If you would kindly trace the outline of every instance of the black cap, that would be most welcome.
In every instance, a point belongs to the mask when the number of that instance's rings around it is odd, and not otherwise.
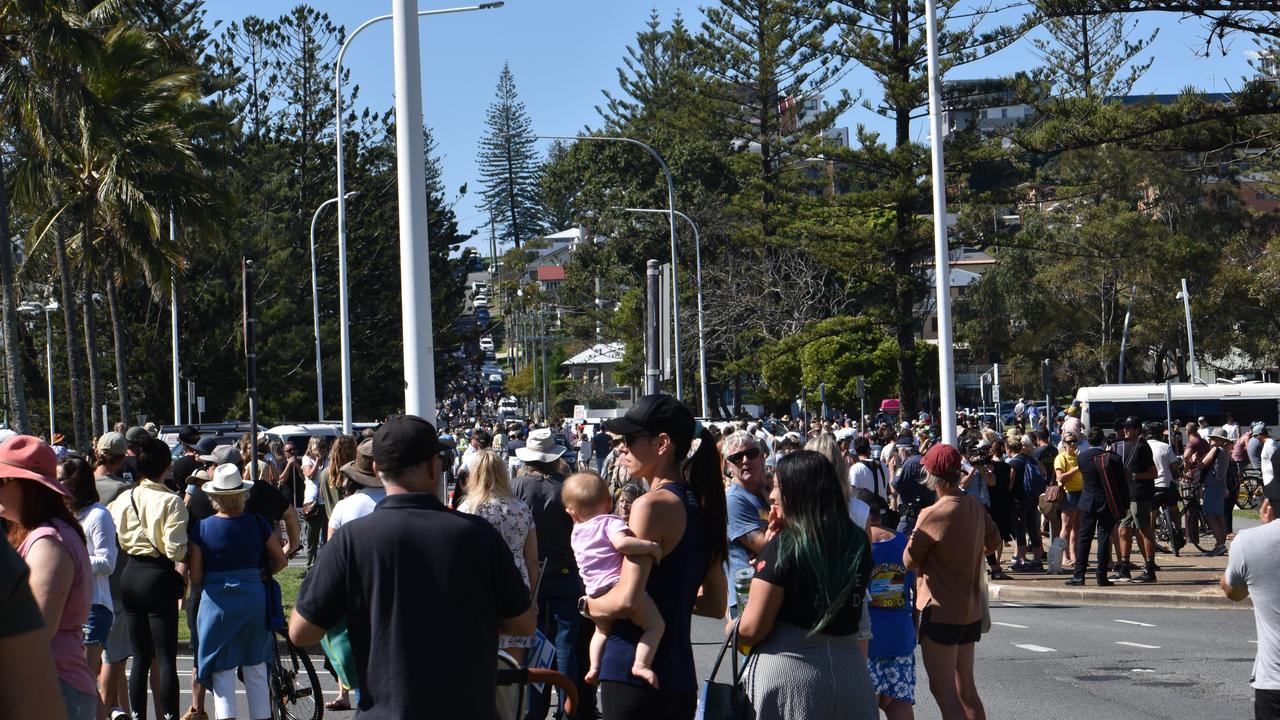
[[[373,458],[379,470],[386,471],[393,471],[417,465],[438,454],[442,448],[435,427],[423,418],[412,415],[397,415],[388,419],[374,434],[372,450]]]
[[[608,420],[603,424],[606,430],[621,435],[625,435],[639,432],[647,432],[654,435],[664,433],[677,442],[690,443],[694,437],[695,419],[691,410],[682,403],[669,395],[660,394],[642,396],[637,403],[629,409],[623,417]]]
[[[142,426],[135,426],[128,428],[125,434],[126,441],[130,445],[139,444],[151,438],[150,434]]]
[[[217,440],[213,437],[206,437],[204,438],[199,438],[194,444],[194,449],[201,455],[210,455],[217,446]]]
[[[200,441],[201,437],[199,432],[196,427],[189,425],[181,428],[178,433],[178,440],[182,443],[188,445],[194,445]]]
[[[1134,416],[1129,416],[1118,422],[1118,427],[1125,428],[1137,428],[1141,429],[1142,423],[1140,419]]]

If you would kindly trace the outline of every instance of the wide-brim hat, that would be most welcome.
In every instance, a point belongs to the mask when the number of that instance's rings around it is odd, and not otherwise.
[[[57,457],[54,450],[40,438],[28,435],[15,435],[0,443],[0,478],[15,478],[33,481],[63,496],[72,497],[71,493],[57,478]]]
[[[367,487],[382,487],[383,483],[377,476],[373,468],[372,445],[372,439],[362,441],[357,450],[357,459],[343,465],[339,470],[343,475],[352,481]]]
[[[550,428],[539,428],[529,432],[524,446],[515,450],[518,458],[525,462],[553,462],[561,457],[568,449],[557,444]]]
[[[1218,428],[1208,435],[1209,439],[1215,439],[1230,443],[1231,439],[1222,428]]]
[[[247,491],[252,487],[253,483],[242,478],[240,469],[236,465],[228,463],[220,465],[214,470],[213,479],[201,486],[202,491],[207,495],[230,495]]]

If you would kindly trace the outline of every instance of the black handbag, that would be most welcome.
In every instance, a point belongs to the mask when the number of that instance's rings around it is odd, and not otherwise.
[[[756,714],[749,698],[740,685],[741,673],[736,656],[736,648],[738,644],[738,619],[734,625],[719,654],[709,677],[702,685],[699,696],[696,720],[755,720]],[[732,646],[735,655],[731,660],[731,670],[732,682],[727,684],[715,681],[720,665]]]

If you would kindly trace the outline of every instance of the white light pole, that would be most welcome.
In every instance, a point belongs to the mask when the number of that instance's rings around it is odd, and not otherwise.
[[[699,361],[701,379],[700,388],[700,395],[703,417],[710,417],[709,395],[706,356],[701,265],[700,242],[700,232],[698,226],[689,216],[676,210],[675,214],[689,223],[694,232],[695,244],[695,276],[698,325],[698,339]],[[622,208],[625,212],[640,213],[668,214],[668,210],[636,208]]]
[[[339,255],[339,285],[343,420],[343,433],[350,434],[352,430],[352,413],[349,321],[347,289],[345,186],[345,169],[343,149],[342,77],[344,55],[353,39],[371,25],[394,18],[402,11],[407,19],[411,13],[419,17],[501,8],[505,2],[491,2],[470,6],[433,10],[419,11],[415,7],[407,7],[399,0],[394,0],[392,13],[371,18],[363,23],[344,39],[335,62],[335,137]],[[420,58],[417,42],[417,25],[413,26],[414,58]],[[421,87],[415,90],[419,99],[417,117],[421,120]],[[401,71],[399,49],[396,58],[397,79]],[[420,66],[416,62],[412,72],[420,78]],[[393,31],[396,43],[400,40],[399,35]],[[421,135],[421,121],[417,130]]]
[[[317,422],[324,422],[323,379],[321,355],[320,329],[318,301],[317,266],[315,234],[315,229],[319,214],[325,207],[338,201],[337,197],[324,201],[316,210],[311,221],[310,232],[311,284],[313,299],[313,324],[316,376],[317,408]],[[344,196],[349,199],[360,193],[352,191]]]
[[[56,301],[48,300],[43,303],[33,302],[25,302],[18,308],[21,313],[33,318],[43,312],[45,317],[46,325],[46,360],[49,426],[49,444],[54,444],[53,438],[55,433],[55,411],[53,389],[51,314],[58,311],[60,307]]]
[[[946,223],[946,186],[942,131],[941,83],[938,53],[936,0],[925,0],[926,30],[932,172],[935,267],[936,310],[938,321],[939,386],[942,443],[954,445],[957,441],[950,291],[949,252]]]
[[[1194,342],[1193,338],[1189,291],[1187,285],[1187,281],[1184,277],[1181,281],[1182,290],[1175,296],[1183,301],[1188,344],[1188,358],[1190,374],[1190,382],[1193,384],[1199,381],[1197,364],[1194,353]]]
[[[676,389],[675,396],[678,400],[683,398],[682,372],[680,358],[680,324],[678,308],[678,275],[676,217],[677,213],[674,207],[674,184],[672,175],[667,164],[661,155],[651,146],[643,142],[628,137],[587,135],[571,136],[535,135],[539,139],[621,142],[638,146],[646,150],[658,163],[665,176],[668,192],[669,207],[666,213],[669,217],[672,284],[673,341],[675,356],[675,371]]]

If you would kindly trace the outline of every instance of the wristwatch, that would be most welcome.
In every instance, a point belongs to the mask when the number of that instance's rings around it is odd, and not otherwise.
[[[582,617],[588,619],[592,619],[588,613],[588,596],[584,595],[578,599],[577,606],[577,610]]]

